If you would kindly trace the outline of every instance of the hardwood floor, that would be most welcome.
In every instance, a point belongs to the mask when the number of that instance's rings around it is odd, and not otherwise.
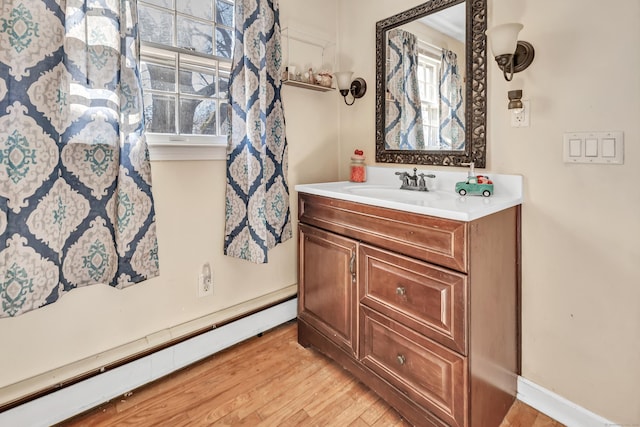
[[[291,322],[222,352],[65,422],[61,426],[215,426],[295,426],[378,427],[409,426],[394,410],[349,374],[315,351],[297,345],[297,327],[295,322]],[[500,427],[560,427],[563,426],[520,402],[516,402]]]

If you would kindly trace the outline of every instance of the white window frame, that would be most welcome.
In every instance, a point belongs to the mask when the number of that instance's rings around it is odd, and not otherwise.
[[[146,138],[149,151],[150,161],[177,161],[186,160],[191,161],[226,160],[227,144],[227,135],[167,134],[146,132]],[[221,63],[231,63],[230,59],[188,51],[159,44],[141,41],[141,57],[150,56],[160,51],[170,52],[174,55],[188,55],[192,57],[201,57]],[[174,38],[177,38],[177,23],[175,23],[175,31]],[[220,68],[216,67],[216,82],[219,82],[217,73]],[[174,20],[180,13],[174,12]],[[176,78],[176,91],[179,82]]]

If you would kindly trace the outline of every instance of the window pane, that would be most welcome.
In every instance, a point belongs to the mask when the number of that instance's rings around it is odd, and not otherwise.
[[[232,32],[233,31],[217,27],[216,28],[216,48],[215,55],[226,58],[232,58],[232,44],[233,40],[232,36]]]
[[[148,3],[167,8],[171,9],[174,7],[173,4],[173,0],[144,0],[144,3]]]
[[[227,73],[224,78],[221,73],[219,80],[219,98],[227,100],[228,98],[229,75]]]
[[[192,71],[183,69],[180,73],[180,89],[181,93],[184,93],[203,96],[215,96],[215,76],[211,73],[200,71]]]
[[[142,78],[143,88],[148,90],[149,89],[171,92],[175,92],[176,88],[175,81],[175,68],[162,65],[158,65],[147,62],[143,62],[140,68],[146,71],[142,73]]]
[[[177,10],[180,12],[204,19],[211,20],[213,16],[212,4],[212,0],[179,0],[177,6]]]
[[[220,103],[220,114],[221,118],[220,131],[220,135],[228,135],[230,128],[230,117],[229,119],[230,105],[227,103]]]
[[[171,14],[153,8],[142,6],[140,6],[139,11],[140,36],[142,41],[146,41],[168,45],[173,45],[173,18]]]
[[[219,79],[218,83],[219,87],[219,98],[227,100],[229,96],[228,94],[229,80],[230,76],[231,64],[229,63],[219,63]]]
[[[226,26],[233,27],[234,6],[233,3],[228,3],[220,0],[216,0],[216,23]]]
[[[180,104],[180,133],[185,134],[204,134],[213,135],[217,134],[216,129],[216,102],[213,100],[207,100],[182,98]]]
[[[147,129],[149,132],[160,133],[175,133],[175,97],[155,94],[152,94],[152,106],[151,117],[147,117]]]
[[[212,26],[198,21],[179,16],[178,19],[178,47],[190,49],[201,53],[212,54],[212,43],[213,33]]]

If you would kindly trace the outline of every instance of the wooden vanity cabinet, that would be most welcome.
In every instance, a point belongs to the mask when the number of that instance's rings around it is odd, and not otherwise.
[[[470,222],[456,221],[372,206],[320,196],[299,193],[299,344],[316,348],[347,369],[384,399],[414,426],[498,427],[514,400],[519,363],[519,205]]]

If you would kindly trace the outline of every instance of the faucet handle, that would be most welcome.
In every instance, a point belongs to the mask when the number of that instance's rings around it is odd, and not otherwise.
[[[422,173],[420,174],[419,175],[419,176],[429,178],[436,178],[436,175],[431,173],[427,174]]]

